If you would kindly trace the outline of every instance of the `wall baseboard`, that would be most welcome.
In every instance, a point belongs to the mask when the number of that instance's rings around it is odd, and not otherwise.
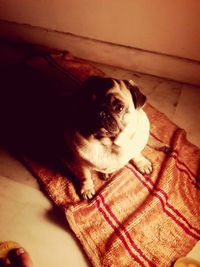
[[[200,86],[200,62],[183,58],[167,55],[157,53],[124,46],[105,42],[75,35],[70,33],[60,32],[24,24],[19,24],[15,22],[11,22],[0,20],[0,37],[20,41],[39,44],[62,50],[67,50],[77,57],[91,61],[114,66],[125,69],[139,72],[161,77]]]

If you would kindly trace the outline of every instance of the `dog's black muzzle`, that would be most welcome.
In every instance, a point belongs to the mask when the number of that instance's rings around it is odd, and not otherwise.
[[[119,133],[120,129],[117,121],[112,114],[112,113],[107,110],[103,110],[105,109],[101,110],[100,109],[98,116],[99,114],[100,125],[101,123],[102,128],[105,128],[109,133],[109,134],[113,136]]]

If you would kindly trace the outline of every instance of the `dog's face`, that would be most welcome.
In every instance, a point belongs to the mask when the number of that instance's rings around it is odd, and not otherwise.
[[[140,92],[139,88],[135,85],[133,81],[112,79],[110,78],[105,78],[96,76],[92,76],[86,80],[83,84],[82,92],[83,94],[81,98],[82,114],[81,120],[85,121],[87,120],[86,126],[90,128],[93,132],[100,136],[104,136],[115,137],[125,128],[138,109],[144,105],[146,101],[146,97]]]

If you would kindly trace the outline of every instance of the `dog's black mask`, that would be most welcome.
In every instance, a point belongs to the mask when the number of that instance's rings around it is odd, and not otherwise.
[[[80,120],[82,125],[82,129],[90,134],[93,133],[100,136],[105,136],[114,137],[118,135],[120,131],[124,129],[123,121],[123,117],[126,112],[126,104],[113,93],[108,94],[108,90],[114,87],[115,83],[114,82],[120,83],[118,80],[109,78],[100,77],[96,76],[92,76],[85,81],[82,86],[81,91],[82,93],[80,98],[81,114]],[[129,81],[123,80],[125,86],[130,90],[135,108],[138,108],[142,106],[146,100],[145,96],[143,96],[137,87],[130,84]]]
[[[123,116],[125,112],[125,104],[113,94],[109,94],[104,97],[102,103],[98,103],[97,108],[97,115],[96,117],[99,122],[99,124],[100,128],[104,128],[107,132],[108,135],[112,136],[116,136],[122,129],[122,123]]]

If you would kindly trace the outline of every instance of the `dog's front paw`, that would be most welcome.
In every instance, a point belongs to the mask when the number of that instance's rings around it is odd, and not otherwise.
[[[81,194],[83,198],[83,199],[88,200],[88,199],[92,199],[95,194],[95,190],[94,187],[88,188],[89,187],[84,187],[84,185],[81,191]]]
[[[146,160],[146,162],[143,162],[141,165],[137,166],[138,170],[143,174],[145,174],[149,175],[152,171],[152,165],[150,161]]]
[[[139,160],[135,160],[134,158],[133,163],[137,169],[140,173],[149,175],[152,171],[153,170],[151,162],[149,160],[142,156]]]

